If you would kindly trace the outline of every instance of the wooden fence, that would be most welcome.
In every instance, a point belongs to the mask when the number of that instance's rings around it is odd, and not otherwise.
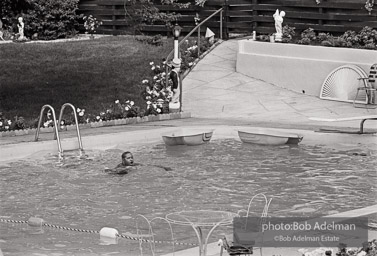
[[[208,0],[203,7],[196,6],[193,0],[179,0],[178,2],[184,3],[191,2],[190,8],[180,9],[174,8],[168,5],[156,5],[160,10],[166,12],[174,12],[182,14],[177,23],[183,28],[183,33],[187,33],[195,27],[194,17],[197,12],[202,20],[207,17],[219,8],[224,7],[223,17],[224,21],[223,31],[226,38],[230,34],[248,34],[255,30],[259,33],[271,33],[275,31],[274,25],[274,21],[272,16],[277,9],[286,11],[283,25],[288,25],[296,28],[296,32],[301,31],[310,27],[319,32],[329,32],[335,35],[350,30],[358,31],[366,25],[377,29],[377,7],[369,13],[365,6],[366,0],[321,0],[318,5],[315,0]],[[129,18],[125,14],[128,7],[127,0],[81,0],[79,6],[79,12],[87,15],[91,14],[103,21],[103,25],[97,30],[97,33],[112,34],[116,35],[121,34],[128,34],[133,32],[132,24]],[[146,25],[141,28],[141,31],[148,34],[167,34],[169,31],[163,23],[158,23],[151,25]],[[219,14],[208,21],[207,26],[217,34],[220,28]],[[156,4],[160,2],[156,0]]]

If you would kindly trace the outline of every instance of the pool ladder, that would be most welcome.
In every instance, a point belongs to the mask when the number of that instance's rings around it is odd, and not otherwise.
[[[59,158],[63,158],[63,152],[59,135],[60,125],[61,127],[61,121],[64,110],[67,106],[71,108],[73,111],[75,121],[76,125],[76,129],[78,140],[80,153],[84,152],[83,151],[83,148],[79,129],[77,116],[76,109],[73,105],[69,103],[64,103],[61,108],[58,123],[57,121],[55,112],[54,108],[50,105],[47,105],[49,104],[43,106],[40,113],[38,125],[35,137],[35,141],[38,141],[43,114],[45,109],[47,109],[51,110],[54,124],[54,128],[55,132],[54,139],[58,140],[57,141],[58,147]]]

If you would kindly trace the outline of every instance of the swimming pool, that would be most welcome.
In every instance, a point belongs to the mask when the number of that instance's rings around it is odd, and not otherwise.
[[[122,233],[136,233],[136,219],[144,233],[146,226],[137,214],[141,214],[148,218],[162,217],[173,211],[202,209],[236,211],[246,208],[251,197],[257,193],[264,193],[273,199],[269,214],[277,216],[311,216],[326,215],[364,207],[375,203],[377,174],[375,170],[377,151],[374,144],[358,144],[340,139],[337,143],[329,143],[318,135],[306,136],[299,146],[264,146],[241,143],[232,132],[216,129],[211,143],[193,147],[184,146],[166,147],[157,133],[158,140],[149,143],[125,144],[120,143],[114,147],[108,147],[86,150],[87,158],[78,158],[75,151],[67,153],[67,158],[59,164],[56,154],[38,155],[4,164],[0,168],[0,217],[4,219],[25,220],[32,216],[39,216],[49,223],[81,229],[98,230],[105,226],[116,228]],[[122,238],[118,244],[106,245],[98,239],[98,235],[44,228],[42,232],[24,225],[0,223],[0,247],[5,255],[139,255],[139,243]],[[111,175],[103,172],[104,167],[113,167],[119,162],[122,149],[134,152],[136,162],[172,167],[174,171],[168,172],[156,167],[141,167],[136,171],[123,176]],[[180,241],[196,243],[195,233],[189,228],[174,227],[175,234]],[[169,226],[160,222],[156,227],[157,240],[170,240]],[[172,252],[171,246],[168,244],[155,247],[162,253]],[[231,227],[222,229],[213,235],[213,241],[219,238],[220,232],[231,233]]]

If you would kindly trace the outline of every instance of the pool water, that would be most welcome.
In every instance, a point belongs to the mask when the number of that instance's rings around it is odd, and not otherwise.
[[[297,146],[262,146],[242,143],[232,139],[214,140],[207,144],[193,147],[183,146],[167,147],[163,144],[134,146],[125,148],[134,153],[135,161],[144,165],[126,175],[112,175],[102,171],[107,167],[114,167],[119,163],[122,151],[118,149],[85,151],[87,157],[77,158],[77,152],[69,152],[64,162],[58,162],[57,155],[40,156],[0,166],[0,219],[27,220],[32,216],[41,217],[48,223],[66,227],[98,231],[103,227],[114,227],[121,233],[147,233],[148,226],[140,215],[150,219],[157,217],[162,217],[171,212],[185,210],[222,210],[236,212],[247,207],[252,196],[258,193],[263,193],[273,198],[269,212],[272,216],[323,216],[376,204],[376,180],[377,150],[361,146],[345,149],[301,144]],[[109,245],[99,240],[99,235],[45,228],[41,231],[23,224],[0,223],[0,247],[5,255],[141,255],[138,242],[121,238],[118,244]],[[173,225],[174,234],[179,241],[197,243],[194,231],[189,228]],[[156,240],[170,240],[169,226],[161,221],[156,221],[154,231]],[[172,251],[171,244],[156,245],[156,253],[168,253]],[[214,242],[222,233],[231,234],[231,227],[221,228],[211,237]],[[151,254],[147,244],[142,244],[143,255]],[[163,169],[150,165],[163,165],[174,169],[168,172]],[[262,209],[256,202],[255,211]],[[183,249],[187,247],[176,246],[176,249]]]

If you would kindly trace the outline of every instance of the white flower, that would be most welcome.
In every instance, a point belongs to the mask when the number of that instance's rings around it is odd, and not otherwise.
[[[0,120],[0,126],[4,125],[3,124]]]
[[[160,69],[160,66],[159,65],[155,66],[159,69]]]
[[[165,65],[166,63],[166,61],[163,61],[162,64]]]
[[[48,127],[49,123],[48,121],[44,123],[44,127]]]
[[[149,105],[151,104],[151,101],[148,101],[146,102],[148,106]]]
[[[99,120],[100,118],[100,116],[96,116],[96,119]]]
[[[12,124],[11,120],[8,120],[7,123],[9,125],[11,125]]]
[[[154,62],[150,62],[150,65],[154,65]]]
[[[149,82],[147,79],[146,79],[141,82],[144,84],[145,84]]]
[[[128,100],[127,99],[126,104],[129,104],[130,101]]]
[[[193,62],[190,62],[188,65],[191,67],[193,64]]]
[[[151,70],[155,70],[155,68],[156,67],[152,66]]]
[[[83,111],[79,113],[79,116],[84,116],[84,112]]]
[[[6,126],[3,128],[8,129],[9,129],[9,126]]]
[[[85,109],[80,110],[83,112],[85,112]]]
[[[80,112],[82,110],[79,108],[77,108],[77,112]]]
[[[130,101],[130,105],[133,106],[134,104],[134,102],[132,101]]]
[[[154,76],[153,79],[155,80],[159,77],[156,76]]]
[[[152,98],[150,96],[146,96],[146,99],[149,100]]]
[[[164,76],[167,74],[164,72],[162,72],[161,75]]]
[[[130,108],[127,106],[125,108],[126,111],[129,111]]]
[[[64,125],[64,119],[63,122],[62,120],[60,124],[63,125]]]
[[[161,111],[161,109],[157,108],[156,112],[157,111],[159,114]]]
[[[115,102],[116,104],[120,104],[118,103],[121,101],[117,100]]]

